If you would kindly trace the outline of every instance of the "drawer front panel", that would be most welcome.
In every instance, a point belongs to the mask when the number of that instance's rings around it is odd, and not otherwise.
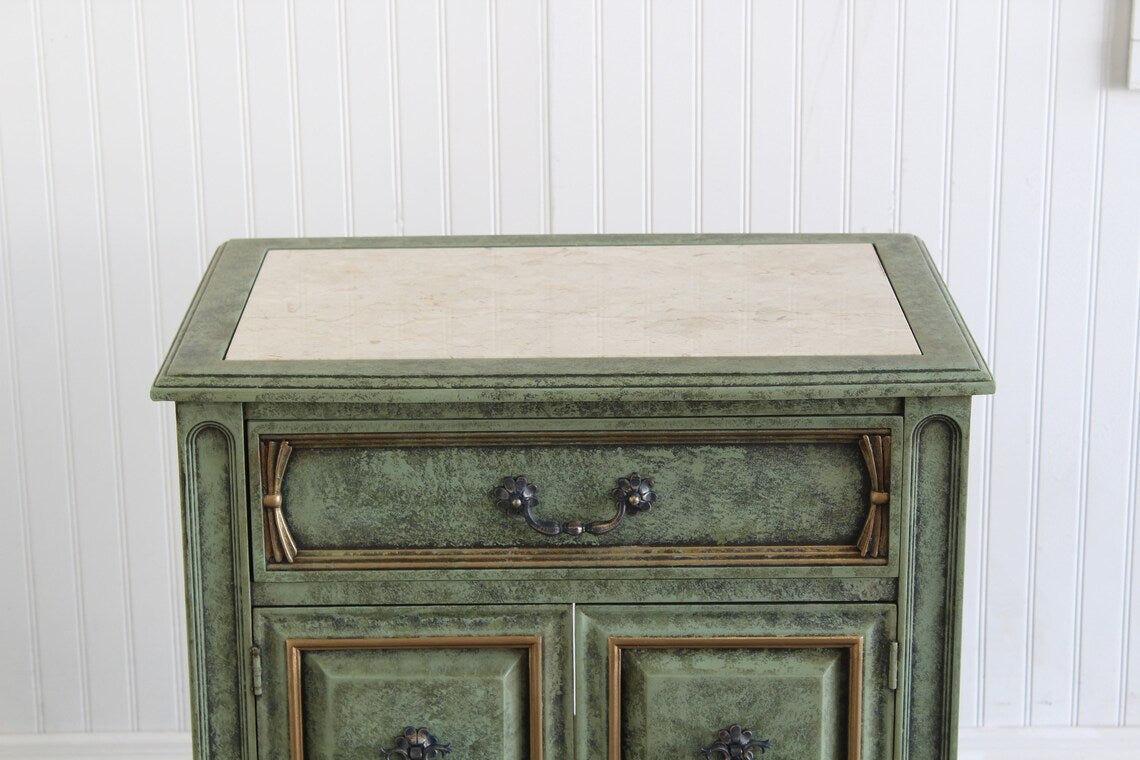
[[[524,612],[502,608],[490,613],[464,608],[422,608],[409,612],[376,609],[311,611],[256,611],[255,632],[262,650],[262,695],[258,701],[260,757],[319,760],[323,758],[400,758],[418,746],[424,752],[434,744],[446,745],[459,757],[567,758],[565,722],[570,707],[564,684],[569,661],[566,642],[567,615],[565,608],[537,607]]]
[[[894,607],[726,606],[720,609],[648,607],[580,608],[579,651],[586,654],[579,666],[579,757],[633,760],[681,756],[734,757],[733,749],[801,760],[880,760],[890,757],[893,695],[885,686],[894,620]]]
[[[372,432],[316,433],[278,423],[251,437],[254,507],[262,508],[261,539],[271,569],[383,569],[387,568],[586,565],[885,564],[888,551],[891,427],[880,424],[827,429],[426,432]],[[615,420],[617,429],[636,424]]]

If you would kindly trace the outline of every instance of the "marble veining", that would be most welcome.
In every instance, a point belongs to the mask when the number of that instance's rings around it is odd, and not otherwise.
[[[226,355],[227,360],[365,360],[410,359],[689,357],[840,355],[915,355],[921,353],[874,248],[868,244],[799,244],[791,245],[730,245],[271,250],[266,256]]]

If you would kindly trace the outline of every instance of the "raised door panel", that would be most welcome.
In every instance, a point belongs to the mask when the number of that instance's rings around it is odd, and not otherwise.
[[[566,676],[570,669],[569,616],[566,607],[490,608],[446,607],[398,608],[332,608],[320,610],[256,610],[255,631],[261,651],[262,686],[257,709],[260,757],[297,760],[402,758],[442,756],[444,746],[456,758],[568,758],[572,707]]]
[[[894,696],[887,683],[896,608],[886,605],[709,605],[703,606],[615,606],[578,608],[578,640],[579,758],[635,760],[702,755],[715,759],[745,756],[732,753],[750,750],[759,756],[800,760],[882,760],[891,757]]]

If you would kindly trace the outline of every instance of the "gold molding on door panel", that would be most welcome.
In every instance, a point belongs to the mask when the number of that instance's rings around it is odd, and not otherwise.
[[[542,719],[542,636],[459,636],[380,638],[299,638],[286,640],[285,645],[291,760],[304,760],[304,730],[301,679],[302,653],[314,651],[433,649],[527,649],[528,655],[529,745],[531,759],[542,760],[543,754]]]
[[[887,564],[886,546],[891,436],[887,429],[811,429],[803,430],[734,430],[542,431],[259,434],[268,570],[351,570],[576,567],[835,565],[879,566]],[[293,543],[282,510],[281,487],[288,459],[276,455],[282,450],[317,448],[614,445],[710,445],[775,443],[850,443],[858,446],[871,480],[868,513],[862,532],[850,545],[645,546],[584,546],[334,549],[310,550],[292,545],[293,551],[277,551],[284,538]]]
[[[861,749],[863,636],[719,636],[715,637],[609,637],[608,642],[608,709],[609,723],[608,760],[621,760],[621,675],[622,651],[631,649],[847,649],[849,662],[848,686],[847,760],[860,760]]]

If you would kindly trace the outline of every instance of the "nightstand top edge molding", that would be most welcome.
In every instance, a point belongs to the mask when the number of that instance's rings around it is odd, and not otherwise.
[[[964,395],[993,392],[993,379],[921,241],[910,235],[721,235],[636,235],[239,239],[222,244],[213,258],[152,389],[152,398],[185,401],[362,401],[686,398],[813,398]]]

